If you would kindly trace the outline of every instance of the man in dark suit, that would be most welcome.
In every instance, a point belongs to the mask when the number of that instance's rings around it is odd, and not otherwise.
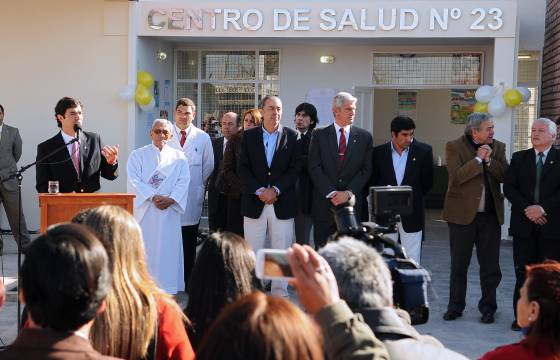
[[[315,106],[309,103],[300,103],[295,110],[295,124],[298,135],[299,148],[301,149],[301,168],[296,185],[296,191],[298,202],[298,213],[294,220],[295,224],[295,235],[297,243],[309,245],[312,226],[312,182],[309,176],[307,165],[309,146],[312,133],[318,122],[317,113]]]
[[[291,244],[293,237],[294,218],[297,213],[295,185],[299,170],[299,151],[297,141],[297,134],[294,130],[281,125],[282,105],[280,98],[273,96],[265,96],[262,100],[260,106],[263,117],[263,126],[253,128],[245,131],[243,136],[238,167],[238,172],[242,186],[241,211],[244,218],[244,230],[245,238],[255,251],[264,247],[267,231],[270,238],[272,248],[281,249],[287,249]],[[272,281],[271,290],[272,294],[287,297],[287,281]]]
[[[336,231],[336,227],[332,208],[348,201],[353,194],[356,198],[355,209],[357,218],[361,219],[361,212],[368,209],[362,209],[363,199],[363,190],[370,178],[372,170],[372,137],[369,132],[352,125],[355,116],[357,99],[347,92],[340,92],[333,99],[332,109],[334,116],[334,124],[326,127],[314,130],[311,141],[308,159],[308,170],[314,185],[313,198],[313,208],[314,240],[317,249],[325,245],[329,236]]]
[[[76,192],[81,193],[91,193],[100,189],[100,176],[110,180],[116,179],[118,175],[117,171],[118,165],[117,161],[119,146],[103,146],[99,135],[92,132],[81,131],[83,118],[82,109],[82,103],[78,100],[67,96],[59,100],[55,108],[55,117],[61,130],[58,134],[38,145],[37,149],[36,190],[41,193],[48,192],[48,181],[59,181],[59,192],[64,193]],[[62,149],[55,153],[50,154],[57,149]],[[78,137],[78,141],[72,141]]]
[[[116,359],[108,356],[103,356],[95,350],[88,339],[89,333],[97,314],[104,311],[106,294],[111,290],[111,275],[108,256],[103,245],[85,226],[74,224],[62,224],[51,228],[31,243],[21,270],[20,297],[27,306],[28,314],[28,325],[23,328],[14,342],[0,353],[0,359]]]
[[[233,112],[228,112],[222,115],[220,123],[221,131],[223,136],[212,140],[212,145],[214,157],[214,168],[209,178],[208,187],[208,210],[209,228],[211,232],[225,230],[227,222],[227,196],[223,194],[221,189],[216,187],[216,181],[221,170],[222,166],[223,155],[229,140],[234,135],[240,130],[241,120],[239,116]]]
[[[19,239],[23,251],[28,245],[30,240],[22,207],[20,213],[18,190],[18,182],[15,178],[2,182],[1,179],[6,179],[17,170],[17,162],[20,159],[22,151],[22,141],[18,129],[4,124],[4,108],[0,104],[0,203],[3,204],[14,239],[18,242],[18,230],[19,232]],[[0,256],[3,252],[3,242],[0,237]]]
[[[410,117],[396,116],[391,123],[391,142],[375,147],[373,151],[373,166],[371,186],[402,185],[410,185],[413,189],[413,214],[400,217],[402,222],[398,224],[398,234],[391,234],[399,238],[409,257],[420,263],[424,224],[424,197],[432,187],[433,177],[433,158],[431,146],[420,142],[414,139],[415,123]],[[384,219],[375,219],[379,224]]]
[[[550,119],[540,118],[534,121],[531,130],[531,136],[532,148],[514,153],[504,183],[504,193],[512,206],[510,228],[513,239],[513,251],[516,280],[513,299],[514,312],[516,319],[512,324],[512,330],[520,330],[517,320],[516,305],[520,295],[519,291],[525,281],[525,266],[540,263],[547,259],[560,261],[560,151],[552,146],[556,136],[556,125]]]
[[[478,262],[480,266],[481,298],[478,305],[479,310],[482,314],[481,322],[487,324],[494,322],[494,314],[497,308],[496,299],[496,289],[502,279],[499,263],[499,250],[501,238],[501,226],[504,216],[503,196],[500,189],[508,166],[505,156],[505,144],[494,139],[494,125],[492,120],[486,113],[473,113],[468,116],[464,135],[457,139],[446,144],[446,158],[449,180],[443,211],[443,219],[448,222],[451,254],[450,294],[447,310],[443,318],[447,321],[454,320],[462,315],[464,309],[467,285],[467,277],[473,246],[476,245]]]

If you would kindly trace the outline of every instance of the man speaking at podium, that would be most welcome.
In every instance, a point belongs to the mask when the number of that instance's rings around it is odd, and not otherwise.
[[[65,96],[57,102],[55,109],[55,115],[60,132],[53,137],[38,145],[37,150],[36,188],[38,192],[43,193],[48,191],[48,181],[59,181],[59,192],[64,193],[76,192],[81,193],[91,193],[100,189],[100,176],[110,180],[116,179],[118,175],[117,171],[118,165],[117,161],[119,146],[103,146],[99,135],[92,132],[85,132],[81,130],[83,118],[82,104],[79,100]]]

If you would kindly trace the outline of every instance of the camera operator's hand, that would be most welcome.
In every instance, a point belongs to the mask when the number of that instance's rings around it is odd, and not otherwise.
[[[302,246],[295,243],[288,251],[288,260],[295,279],[290,281],[290,284],[296,288],[300,302],[308,312],[314,315],[324,307],[340,300],[336,280],[332,271],[326,260],[319,255],[310,247],[306,245]]]
[[[330,199],[332,204],[335,206],[337,206],[346,202],[349,201],[351,195],[350,194],[348,191],[336,191],[334,196]]]

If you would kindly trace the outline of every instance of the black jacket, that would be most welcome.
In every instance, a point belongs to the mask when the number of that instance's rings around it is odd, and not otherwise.
[[[109,165],[104,157],[101,153],[102,145],[99,134],[84,131],[80,133],[80,178],[76,173],[74,166],[61,134],[60,133],[38,145],[36,161],[42,160],[37,163],[36,176],[36,188],[38,192],[43,193],[48,192],[48,181],[59,181],[59,192],[64,193],[76,192],[91,193],[100,189],[100,176],[109,180],[113,180],[117,178],[118,174],[117,170],[118,166],[118,162],[114,165]],[[62,146],[61,150],[45,159],[40,160],[48,154]]]
[[[241,143],[240,157],[238,163],[238,174],[242,184],[241,211],[243,216],[256,219],[261,215],[264,205],[255,193],[259,188],[266,188],[275,186],[281,191],[278,199],[274,204],[276,217],[283,220],[294,218],[297,214],[295,185],[300,167],[299,147],[297,143],[297,133],[292,129],[282,126],[279,134],[275,152],[270,167],[268,166],[265,153],[263,139],[263,127],[258,127],[245,131]]]

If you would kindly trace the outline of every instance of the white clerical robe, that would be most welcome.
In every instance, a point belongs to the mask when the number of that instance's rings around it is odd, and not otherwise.
[[[184,290],[183,257],[181,227],[181,214],[185,212],[187,206],[188,190],[190,178],[188,162],[183,152],[166,145],[160,150],[152,144],[134,150],[129,156],[127,167],[129,190],[135,193],[134,206],[134,215],[142,229],[147,260],[150,273],[156,280],[159,286],[170,294],[175,294],[179,291]],[[169,197],[175,200],[174,204],[164,210],[158,209],[152,201],[153,195],[161,195]]]

